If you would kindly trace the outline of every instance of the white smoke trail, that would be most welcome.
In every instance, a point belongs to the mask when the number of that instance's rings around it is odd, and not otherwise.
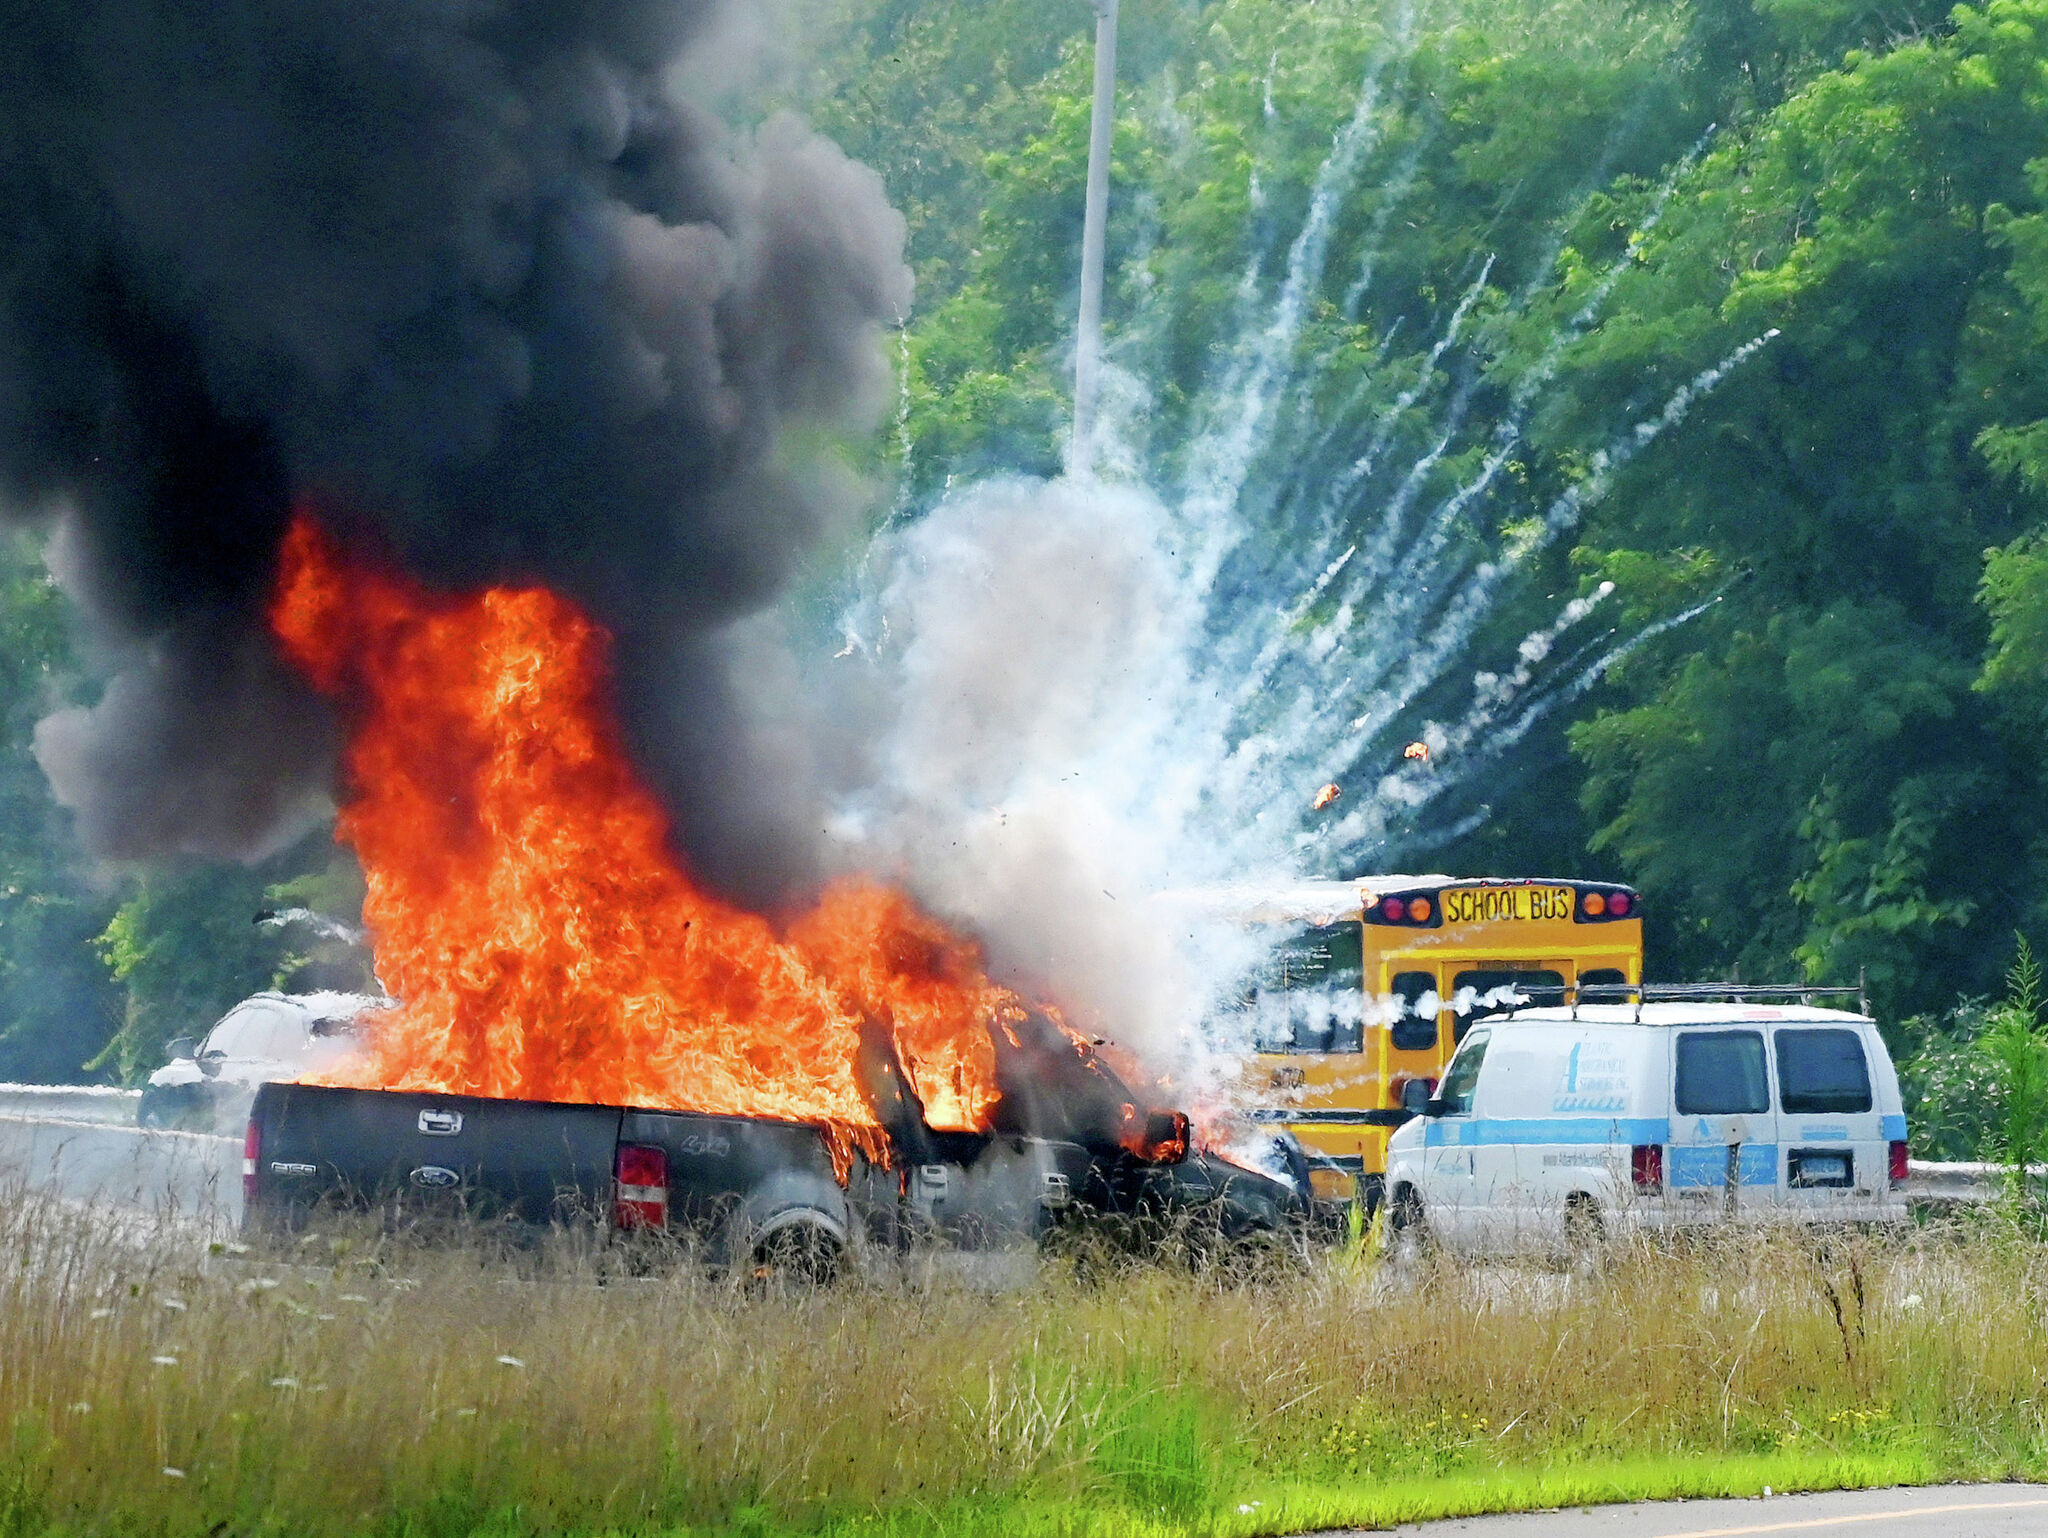
[[[1706,140],[1664,178],[1632,240],[1516,378],[1472,474],[1417,518],[1440,466],[1473,447],[1466,422],[1483,394],[1479,368],[1463,359],[1478,317],[1525,315],[1552,275],[1547,261],[1504,300],[1489,256],[1430,341],[1386,380],[1387,335],[1370,374],[1343,392],[1330,421],[1314,417],[1337,346],[1301,357],[1347,200],[1398,111],[1415,21],[1411,3],[1368,62],[1350,117],[1335,130],[1269,297],[1265,237],[1256,238],[1236,284],[1236,346],[1195,405],[1171,496],[1144,486],[1152,398],[1141,356],[1169,336],[1176,295],[1148,287],[1150,251],[1138,262],[1138,304],[1105,372],[1106,454],[1096,474],[1046,483],[1004,479],[952,489],[919,518],[893,521],[872,549],[840,659],[890,702],[870,741],[873,773],[834,809],[831,826],[847,867],[896,871],[941,913],[986,938],[997,974],[1057,997],[1083,1021],[1169,1064],[1181,1084],[1216,1068],[1196,1027],[1227,997],[1266,941],[1201,917],[1165,919],[1146,895],[1164,890],[1356,872],[1373,851],[1453,837],[1484,820],[1484,808],[1422,827],[1419,817],[1656,632],[1655,626],[1583,667],[1556,651],[1612,591],[1604,584],[1525,635],[1507,669],[1474,669],[1462,706],[1418,728],[1435,766],[1360,777],[1375,744],[1462,656],[1517,570],[1604,495],[1616,474],[1770,337],[1746,343],[1607,444],[1582,479],[1500,548],[1462,527],[1518,450],[1535,402],[1603,308]],[[1341,310],[1361,302],[1387,222],[1421,163],[1419,143],[1405,144],[1367,228]],[[1388,464],[1392,443],[1421,419],[1435,423],[1413,460]],[[1312,815],[1308,797],[1324,781],[1343,784],[1337,815]]]

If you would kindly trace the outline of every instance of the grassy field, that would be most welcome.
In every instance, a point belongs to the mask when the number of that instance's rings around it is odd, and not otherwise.
[[[2048,1473],[2041,1364],[2048,1361],[2048,1247],[1998,1230],[1920,1230],[1898,1241],[1750,1237],[1682,1249],[1620,1248],[1595,1272],[1379,1261],[1357,1249],[1258,1276],[1050,1262],[1035,1287],[992,1290],[956,1282],[850,1284],[821,1293],[756,1296],[688,1270],[660,1281],[619,1279],[574,1256],[512,1270],[479,1254],[313,1240],[288,1267],[214,1252],[190,1230],[89,1213],[13,1193],[0,1220],[0,1407],[9,1441],[0,1475],[0,1534],[476,1533],[1253,1534],[1635,1496]]]

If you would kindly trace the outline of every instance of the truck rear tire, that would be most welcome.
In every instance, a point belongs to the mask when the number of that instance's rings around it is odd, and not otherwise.
[[[753,1247],[750,1281],[756,1288],[828,1286],[842,1278],[847,1267],[843,1244],[822,1224],[800,1220],[787,1223],[769,1232]]]

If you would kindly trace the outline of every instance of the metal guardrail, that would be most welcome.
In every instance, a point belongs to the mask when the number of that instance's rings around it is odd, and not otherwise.
[[[1909,1162],[1908,1200],[1934,1208],[1947,1208],[1988,1203],[1997,1200],[2003,1191],[2007,1170],[2005,1165],[1977,1162],[1948,1162],[1913,1160]],[[2036,1180],[2048,1176],[2048,1166],[2030,1166],[2028,1175]]]
[[[135,1126],[140,1091],[106,1086],[33,1085],[0,1083],[0,1118],[66,1121]],[[1934,1208],[1980,1205],[1996,1200],[2003,1188],[2006,1167],[1990,1163],[1911,1160],[1906,1197],[1912,1202]],[[2037,1178],[2048,1178],[2048,1165],[2030,1171]]]
[[[134,1126],[141,1091],[104,1086],[29,1085],[0,1083],[0,1117],[25,1119],[79,1121]]]

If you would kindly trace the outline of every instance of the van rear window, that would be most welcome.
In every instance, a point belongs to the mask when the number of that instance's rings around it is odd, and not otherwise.
[[[1770,1106],[1762,1036],[1754,1031],[1692,1032],[1677,1038],[1675,1108],[1680,1115],[1764,1114]]]
[[[1821,1114],[1867,1112],[1872,1108],[1871,1086],[1862,1042],[1855,1031],[1844,1029],[1780,1029],[1775,1040],[1782,1109],[1788,1113]]]

